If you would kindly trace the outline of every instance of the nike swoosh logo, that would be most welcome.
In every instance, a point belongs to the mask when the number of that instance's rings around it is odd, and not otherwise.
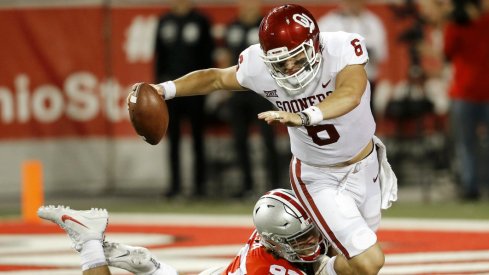
[[[86,228],[89,228],[82,223],[72,217],[68,215],[63,215],[61,218],[61,220],[64,224],[66,220],[69,220],[78,224]]]
[[[322,87],[325,88],[327,87],[331,80],[331,78],[326,84],[322,84]]]
[[[130,251],[129,250],[125,250],[127,251],[123,254],[116,257],[114,258],[119,258],[124,257],[130,255]]]
[[[374,178],[373,179],[374,184],[377,180],[379,175],[380,174],[377,174],[378,175]]]

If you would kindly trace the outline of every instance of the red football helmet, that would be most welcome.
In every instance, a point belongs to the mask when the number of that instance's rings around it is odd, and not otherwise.
[[[279,86],[283,87],[291,94],[297,94],[302,92],[302,88],[312,81],[319,70],[322,60],[320,52],[321,50],[318,26],[312,14],[306,9],[297,5],[288,4],[275,8],[265,16],[261,23],[259,31],[259,39],[262,51],[262,58],[266,64],[272,76]]]

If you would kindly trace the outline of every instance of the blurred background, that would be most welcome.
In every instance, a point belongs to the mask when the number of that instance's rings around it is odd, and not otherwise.
[[[257,23],[265,12],[284,1],[250,1],[214,0],[184,1],[130,0],[0,0],[0,184],[0,215],[19,215],[22,200],[30,190],[23,183],[31,173],[30,167],[40,167],[43,193],[47,202],[68,204],[77,207],[107,207],[122,211],[204,212],[249,213],[256,197],[272,187],[288,187],[289,142],[285,127],[272,127],[272,132],[264,133],[253,113],[243,118],[234,118],[233,112],[249,110],[242,102],[253,102],[251,106],[257,106],[256,98],[236,99],[225,93],[216,93],[203,99],[192,111],[200,110],[197,123],[184,111],[176,124],[158,146],[150,146],[136,135],[129,121],[125,99],[133,83],[140,82],[156,83],[185,73],[183,66],[193,67],[202,58],[210,60],[211,66],[223,67],[235,64],[236,52],[257,41]],[[468,51],[479,64],[475,66],[487,72],[489,34],[474,21],[487,18],[485,1],[474,1],[474,6],[467,6],[470,1],[429,0],[421,1],[403,1],[316,0],[312,1],[294,1],[308,8],[316,18],[322,31],[349,30],[365,35],[370,56],[369,75],[375,86],[372,104],[377,123],[376,134],[387,144],[389,160],[399,179],[399,202],[386,215],[406,216],[488,218],[489,156],[489,92],[483,75],[478,74],[480,97],[469,99],[483,109],[467,121],[475,122],[464,142],[472,146],[467,156],[459,155],[455,145],[458,137],[451,130],[461,134],[467,122],[461,121],[454,127],[450,119],[452,103],[460,98],[450,93],[454,76],[453,60],[470,60],[444,51],[446,24],[475,30],[478,43]],[[174,11],[177,18],[186,14],[185,7],[198,12],[204,28],[181,21],[181,37],[174,33],[180,29],[162,21],[162,17]],[[209,31],[212,41],[199,45],[194,40]],[[182,134],[170,141],[170,137],[176,130]],[[469,176],[464,174],[468,169],[473,173]],[[188,49],[180,45],[193,44]]]

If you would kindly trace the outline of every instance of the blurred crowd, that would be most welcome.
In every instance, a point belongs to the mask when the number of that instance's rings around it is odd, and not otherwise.
[[[438,171],[443,171],[456,188],[456,195],[462,200],[479,200],[489,188],[489,174],[486,168],[489,158],[489,80],[486,75],[489,65],[489,0],[443,0],[405,1],[390,6],[393,18],[407,28],[394,35],[406,50],[408,61],[404,80],[396,83],[383,77],[382,71],[390,69],[385,65],[389,57],[389,48],[400,45],[388,45],[386,21],[369,8],[373,5],[366,0],[340,0],[335,2],[335,7],[318,18],[319,30],[355,32],[365,37],[370,58],[367,70],[373,93],[372,107],[377,123],[377,134],[388,141],[390,149],[389,158],[402,186],[408,184],[415,174],[414,183],[420,182],[430,174],[434,182]],[[192,133],[195,175],[191,195],[195,197],[206,197],[213,176],[205,171],[224,172],[222,167],[216,168],[213,153],[205,150],[206,131],[217,128],[226,129],[232,141],[229,147],[218,149],[232,151],[231,166],[238,170],[237,187],[227,195],[234,198],[245,198],[260,194],[262,190],[289,186],[287,164],[291,153],[280,150],[278,140],[283,129],[277,129],[257,120],[256,114],[270,108],[269,103],[252,92],[236,93],[215,93],[207,97],[192,97],[169,101],[172,118],[168,133],[170,148],[168,157],[171,165],[171,182],[164,185],[163,195],[170,198],[183,196],[180,158],[182,125],[188,125]],[[155,83],[176,78],[196,69],[210,67],[226,67],[237,63],[241,51],[258,41],[258,28],[265,8],[260,0],[236,0],[237,16],[220,31],[215,33],[210,32],[212,22],[189,0],[171,0],[171,10],[160,18],[156,34],[155,61]],[[251,139],[259,135],[262,158],[252,155]],[[266,172],[257,183],[257,167]],[[179,65],[173,68],[167,64]]]

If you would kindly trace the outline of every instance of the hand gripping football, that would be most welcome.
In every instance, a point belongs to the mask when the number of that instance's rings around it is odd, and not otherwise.
[[[159,143],[165,134],[168,127],[169,119],[168,109],[165,101],[155,88],[146,83],[138,83],[133,86],[133,90],[129,97],[128,104],[128,108],[131,122],[137,134],[141,136],[145,141],[152,145],[155,145]]]

